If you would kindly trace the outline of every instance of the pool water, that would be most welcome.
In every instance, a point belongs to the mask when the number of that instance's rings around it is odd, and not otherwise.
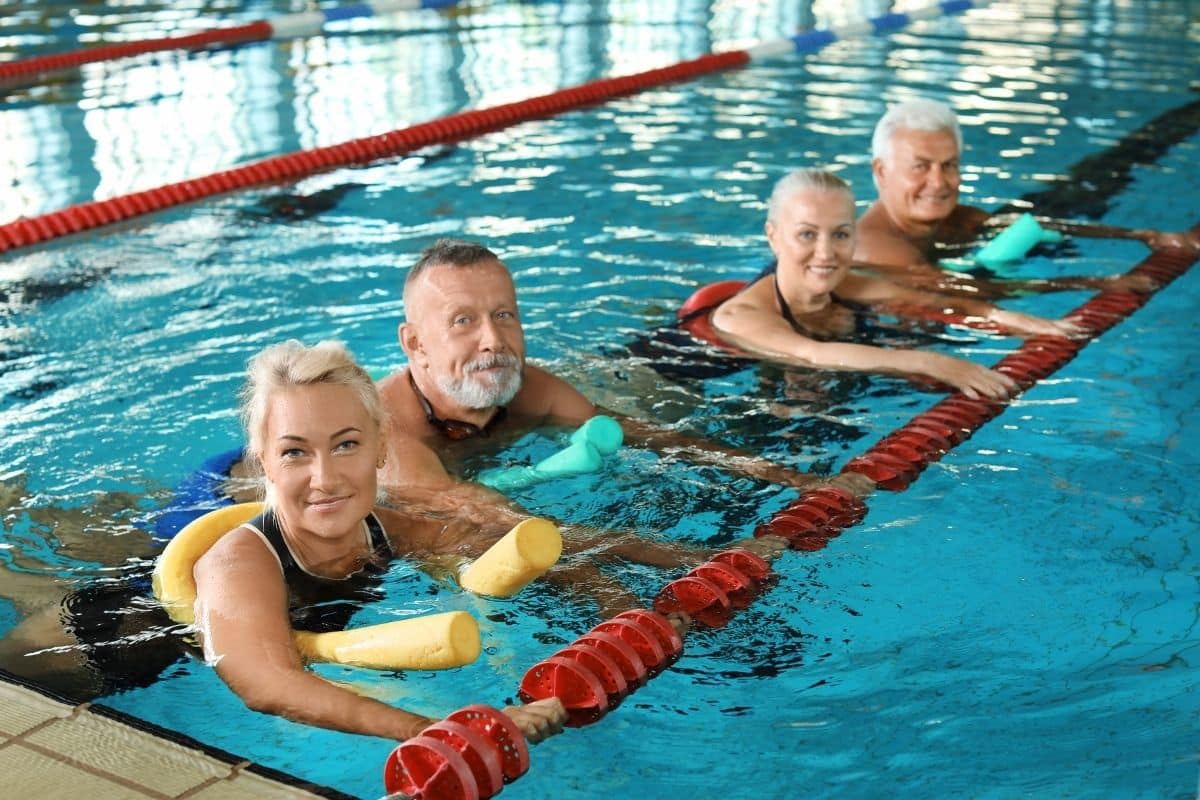
[[[887,103],[914,96],[940,97],[959,111],[966,139],[964,192],[989,209],[1063,186],[1072,166],[1112,152],[1155,118],[1195,104],[1200,32],[1197,3],[1027,2],[986,9],[648,92],[386,163],[237,194],[0,257],[0,461],[5,502],[0,562],[8,575],[78,586],[153,550],[142,531],[179,483],[208,457],[240,442],[233,401],[248,356],[280,338],[342,338],[372,370],[398,365],[399,285],[419,250],[440,235],[479,239],[498,251],[515,273],[530,354],[601,403],[827,474],[938,399],[906,380],[753,367],[703,381],[669,381],[632,350],[700,284],[752,275],[767,257],[761,226],[771,185],[791,167],[829,163],[870,198],[869,132]],[[683,658],[603,720],[536,747],[530,773],[504,790],[504,797],[968,797],[1178,798],[1197,792],[1197,518],[1197,274],[1180,278],[920,477],[906,492],[874,494],[867,519],[819,552],[785,554],[778,586],[724,629],[691,635]],[[330,37],[86,68],[82,78],[14,92],[0,106],[2,221],[214,171],[268,155],[322,145],[784,35],[812,19],[823,25],[881,12],[885,4],[767,3],[513,3],[351,24]],[[324,665],[318,671],[376,697],[435,716],[469,703],[511,701],[526,669],[596,624],[589,603],[538,585],[503,603],[466,596],[403,564],[387,575],[385,601],[362,609],[355,624],[460,607],[480,618],[487,650],[478,663],[449,673],[378,674]],[[524,489],[514,497],[539,515],[712,547],[747,535],[795,492],[626,448],[600,474]],[[105,697],[101,703],[354,797],[378,798],[389,742],[322,731],[247,711],[203,663],[175,665],[154,686]],[[0,19],[0,52],[52,52],[93,40],[189,29],[197,19],[241,21],[288,12],[284,3],[18,7]],[[1152,159],[1127,165],[1128,181],[1098,198],[1104,223],[1182,230],[1200,221],[1200,133],[1193,129]],[[1124,272],[1146,253],[1134,242],[1080,239],[1021,264],[1022,276]],[[951,329],[920,338],[930,346],[990,364],[1018,342]],[[1016,297],[1005,305],[1049,316],[1068,312],[1087,293]],[[540,458],[562,441],[548,431],[527,436],[489,465]],[[648,600],[674,575],[632,565],[619,576]],[[0,631],[28,613],[21,600],[0,600]]]

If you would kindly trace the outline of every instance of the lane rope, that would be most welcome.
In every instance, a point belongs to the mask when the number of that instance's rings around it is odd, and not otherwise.
[[[211,48],[228,47],[255,42],[319,36],[327,23],[357,18],[373,17],[406,10],[447,8],[456,5],[459,0],[376,0],[368,2],[259,20],[239,25],[205,30],[196,33],[101,45],[77,50],[0,63],[0,87],[29,84],[49,75],[77,68],[87,64],[121,59],[149,53],[177,50],[193,51]]]
[[[529,668],[519,685],[518,696],[526,702],[557,696],[568,709],[568,726],[577,727],[594,723],[681,656],[684,644],[664,615],[685,610],[697,625],[722,628],[736,612],[746,608],[769,588],[775,578],[766,561],[745,550],[726,550],[663,587],[653,601],[653,610],[635,609],[604,621],[572,643]],[[863,473],[884,490],[903,491],[929,466],[1005,410],[1008,401],[973,400],[955,392],[920,414],[847,463],[840,471]],[[1184,273],[1200,258],[1195,251],[1174,248],[1155,251],[1127,273],[1151,277],[1158,285],[1152,292],[1102,291],[1065,316],[1075,319],[1086,334],[1077,340],[1048,336],[1032,337],[993,366],[1018,382],[1014,399],[1070,361],[1087,344],[1146,304],[1152,296]],[[485,800],[500,790],[484,791],[483,754],[466,757],[472,746],[460,741],[452,756],[439,746],[441,737],[422,734],[397,745],[384,764],[386,791],[429,800]],[[754,536],[781,536],[793,550],[816,551],[864,518],[868,508],[862,500],[841,488],[822,486],[804,491],[796,500],[755,528]],[[521,740],[522,769],[504,775],[507,783],[528,770],[528,753]],[[426,730],[437,732],[445,723],[437,723]],[[1189,233],[1200,237],[1200,222]],[[495,746],[484,741],[483,751]]]
[[[337,144],[276,156],[204,176],[103,200],[92,201],[0,225],[0,252],[21,248],[221,194],[269,183],[293,181],[330,169],[366,164],[381,159],[398,157],[428,146],[456,142],[532,120],[545,118],[660,86],[738,67],[786,53],[812,53],[833,42],[870,34],[886,34],[916,20],[924,20],[989,5],[993,0],[945,0],[930,6],[824,30],[811,31],[742,50],[717,53],[626,76],[602,79],[536,97],[480,110],[469,110],[394,131]]]

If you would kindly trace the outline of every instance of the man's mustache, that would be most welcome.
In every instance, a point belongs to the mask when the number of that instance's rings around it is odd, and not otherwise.
[[[494,354],[489,356],[485,356],[468,363],[465,367],[465,372],[475,372],[500,367],[518,369],[521,364],[520,359],[514,355],[506,354]]]

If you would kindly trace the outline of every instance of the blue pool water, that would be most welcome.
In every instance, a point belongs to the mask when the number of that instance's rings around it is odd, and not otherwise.
[[[869,198],[869,130],[887,103],[919,94],[951,102],[965,123],[968,199],[991,208],[1064,183],[1073,164],[1109,151],[1156,117],[1195,102],[1200,35],[1195,2],[1098,3],[1000,2],[992,9],[656,90],[403,159],[200,203],[115,228],[0,257],[0,457],[5,503],[0,562],[8,575],[40,575],[64,587],[85,582],[146,547],[138,527],[205,458],[239,443],[233,400],[247,356],[277,339],[341,337],[373,369],[397,365],[398,288],[417,251],[441,234],[481,239],[499,251],[516,274],[531,355],[603,403],[826,473],[937,400],[904,380],[754,368],[701,382],[667,382],[626,351],[703,282],[750,275],[764,260],[763,203],[773,181],[794,165],[833,164]],[[1191,798],[1199,775],[1196,501],[1197,281],[1193,270],[900,492],[875,494],[867,520],[818,553],[787,553],[777,588],[722,630],[692,635],[683,658],[599,723],[536,747],[530,773],[504,790],[503,797],[990,797]],[[0,222],[209,172],[260,157],[339,141],[778,36],[813,17],[822,25],[882,11],[883,3],[801,5],[774,0],[755,3],[502,3],[461,13],[400,15],[324,38],[88,68],[82,78],[15,93],[0,105]],[[318,669],[369,694],[431,715],[512,698],[525,669],[595,624],[592,608],[538,586],[505,603],[459,595],[410,566],[389,573],[386,601],[361,611],[356,623],[461,607],[480,617],[488,650],[478,664],[454,672],[381,676],[332,666]],[[630,449],[596,475],[524,490],[516,498],[533,511],[596,527],[635,527],[645,535],[714,546],[744,536],[795,493]],[[100,702],[263,764],[359,797],[378,797],[388,742],[321,731],[245,711],[205,665],[186,661],[149,688],[103,698]],[[18,7],[0,19],[0,51],[53,52],[97,36],[133,38],[218,15],[215,4]],[[1099,214],[1109,224],[1179,230],[1200,221],[1200,134],[1193,129],[1130,174]],[[1137,243],[1083,240],[1021,266],[1029,276],[1123,272],[1146,252]],[[989,364],[1017,342],[948,331],[933,346]],[[1086,293],[1011,299],[1008,306],[1054,316],[1081,303]],[[328,208],[303,219],[270,216],[285,192],[313,196]],[[219,12],[239,21],[289,11],[280,3],[222,4]],[[622,578],[648,599],[673,576],[633,567]],[[520,461],[551,452],[554,438],[532,434],[501,457]],[[0,601],[0,630],[27,613],[19,599]]]

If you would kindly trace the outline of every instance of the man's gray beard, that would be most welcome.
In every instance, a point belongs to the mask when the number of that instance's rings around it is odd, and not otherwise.
[[[436,381],[441,392],[459,406],[477,410],[507,405],[520,390],[523,378],[522,362],[514,356],[494,356],[469,363],[466,368],[466,374],[462,379],[440,378]],[[495,366],[504,366],[504,371],[496,376],[484,376],[476,373]]]

